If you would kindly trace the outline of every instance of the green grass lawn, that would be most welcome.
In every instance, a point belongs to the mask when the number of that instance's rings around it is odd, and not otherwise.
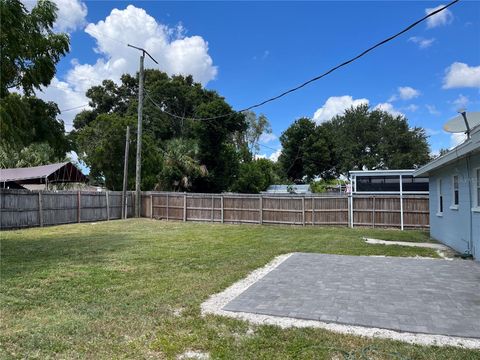
[[[399,342],[342,335],[319,329],[282,329],[272,326],[254,326],[242,321],[213,316],[200,316],[200,304],[211,295],[221,291],[253,270],[266,264],[279,254],[297,251],[358,255],[423,256],[437,256],[433,250],[379,245],[367,245],[360,239],[365,236],[383,239],[425,241],[429,237],[425,232],[365,229],[230,225],[169,222],[141,219],[29,229],[1,233],[1,289],[0,358],[134,358],[173,359],[187,350],[206,352],[214,359],[314,359],[372,358],[377,359],[480,359],[479,352],[450,348],[414,346]]]

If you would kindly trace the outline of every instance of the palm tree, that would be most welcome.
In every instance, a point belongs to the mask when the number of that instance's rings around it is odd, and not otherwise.
[[[194,180],[199,177],[207,175],[207,170],[205,166],[200,164],[197,159],[198,155],[198,145],[192,140],[178,138],[168,141],[164,155],[162,170],[159,175],[159,181],[154,189],[159,190],[187,191],[191,187]]]

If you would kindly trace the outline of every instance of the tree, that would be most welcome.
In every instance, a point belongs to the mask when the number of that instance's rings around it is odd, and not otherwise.
[[[104,179],[106,187],[113,190],[121,190],[123,182],[123,165],[126,128],[128,124],[135,134],[136,122],[136,118],[131,116],[121,116],[114,114],[101,114],[94,121],[77,133],[76,140],[80,151],[78,157],[90,167],[90,175],[94,178],[100,180]],[[142,157],[142,187],[145,189],[152,189],[157,181],[157,176],[158,172],[151,173],[152,168],[160,172],[162,159],[159,151],[147,133],[143,138]],[[128,186],[130,189],[134,186],[134,182],[135,154],[135,136],[131,136],[131,141],[129,159],[129,167]]]
[[[190,190],[192,184],[196,178],[207,175],[206,167],[202,165],[198,162],[198,146],[194,141],[177,138],[168,141],[167,148],[163,156],[163,160],[162,169],[158,177],[158,183],[155,187],[159,190],[176,191],[185,191]]]
[[[8,148],[0,146],[0,168],[6,168],[29,167],[44,165],[52,163],[64,162],[69,160],[65,155],[61,156],[58,156],[55,150],[47,143],[33,143],[19,151],[9,151]]]
[[[278,177],[276,174],[275,163],[267,159],[257,159],[253,161],[241,163],[240,166],[238,178],[232,187],[232,191],[243,193],[258,193],[267,189],[269,185],[271,185],[278,181]]]
[[[59,110],[56,104],[52,102],[45,102],[35,97],[20,96],[20,95],[13,93],[0,100],[0,115],[2,120],[0,123],[1,138],[0,145],[4,152],[11,153],[18,153],[24,148],[28,147],[33,144],[40,144],[44,143],[48,145],[49,151],[43,154],[37,155],[54,162],[60,158],[64,158],[66,153],[72,148],[71,142],[65,135],[65,130],[63,122],[56,120]],[[48,148],[40,146],[29,148],[38,150],[39,152]]]
[[[157,70],[145,70],[145,81],[144,125],[143,129],[144,140],[151,143],[152,149],[162,156],[172,150],[170,140],[179,139],[189,144],[195,144],[198,149],[192,155],[194,160],[206,168],[205,176],[192,177],[189,187],[192,191],[211,192],[223,191],[229,189],[237,177],[240,157],[233,140],[235,133],[245,131],[246,127],[244,115],[234,112],[224,99],[215,92],[204,88],[199,84],[194,82],[191,76],[170,76]],[[86,164],[107,178],[117,176],[114,171],[110,171],[111,162],[123,163],[123,155],[119,152],[112,152],[108,163],[97,156],[91,156],[92,148],[107,142],[117,141],[117,138],[109,139],[109,130],[105,129],[103,134],[95,130],[98,126],[97,119],[107,114],[125,118],[136,117],[137,105],[138,79],[129,75],[123,75],[120,85],[106,80],[100,85],[89,89],[87,93],[92,109],[80,113],[75,119],[73,137],[80,153],[84,152],[91,155],[84,157]],[[143,190],[152,189],[157,182],[160,174],[160,179],[170,178],[165,171],[161,176],[162,167],[154,160],[151,166],[146,163],[146,159],[142,157],[142,174],[156,181],[141,182]],[[209,120],[201,121],[193,120],[190,118],[209,118]],[[123,143],[118,139],[118,147],[123,147]],[[167,186],[164,181],[159,183],[163,186]],[[111,126],[105,122],[104,127]],[[165,164],[166,159],[159,162]],[[170,181],[168,187],[172,186]]]
[[[287,178],[292,181],[297,182],[307,182],[318,176],[330,178],[335,174],[331,149],[331,135],[327,128],[318,126],[311,120],[307,118],[302,118],[297,120],[281,135],[280,140],[282,147],[282,152],[279,158],[280,163]]]
[[[252,111],[245,112],[245,119],[247,127],[246,131],[241,132],[240,140],[240,144],[244,143],[247,147],[252,157],[259,153],[259,141],[262,134],[271,134],[272,130],[269,122],[266,116],[262,114],[258,116]]]
[[[407,119],[400,115],[396,116],[381,110],[370,110],[366,103],[354,108],[347,109],[343,115],[337,116],[324,125],[330,128],[334,142],[334,152],[337,159],[337,173],[346,174],[351,170],[366,169],[405,169],[419,167],[429,161],[429,147],[424,129],[418,127],[410,128]]]
[[[22,152],[30,154],[36,152],[33,157],[42,162],[52,162],[65,157],[65,153],[71,149],[71,144],[65,135],[65,130],[63,122],[56,119],[59,113],[57,105],[52,102],[45,102],[34,96],[35,90],[48,85],[55,74],[55,67],[58,62],[69,50],[69,39],[67,34],[53,33],[53,26],[56,19],[56,6],[52,1],[40,0],[29,13],[20,0],[0,0],[0,71],[1,75],[0,90],[0,115],[2,120],[0,124],[1,137],[0,144],[2,153],[18,155]],[[13,88],[21,89],[24,95],[8,92]]]
[[[69,39],[67,34],[53,32],[53,26],[56,19],[56,6],[52,1],[40,0],[29,14],[20,0],[0,0],[0,12],[1,16],[0,29],[0,70],[2,77],[0,88],[0,97],[4,98],[9,93],[9,89],[21,87],[25,95],[32,95],[34,90],[49,85],[56,71],[55,66],[59,61],[69,50]]]

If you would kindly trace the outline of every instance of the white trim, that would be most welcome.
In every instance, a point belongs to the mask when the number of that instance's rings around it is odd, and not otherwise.
[[[474,209],[479,208],[480,208],[479,196],[480,186],[480,167],[478,167],[474,169],[474,182],[473,184],[474,188],[474,192],[473,207]],[[474,211],[473,208],[472,211]]]
[[[480,126],[477,126],[475,131],[470,132],[471,137],[461,144],[449,151],[445,154],[433,160],[415,171],[413,175],[415,177],[429,176],[431,172],[437,169],[453,162],[468,155],[469,154],[478,153],[480,149]]]
[[[470,210],[473,212],[479,212],[480,214],[480,207],[474,207]]]
[[[458,210],[459,206],[459,198],[460,194],[459,187],[459,175],[457,174],[453,174],[452,177],[452,199],[450,209],[454,210]],[[456,189],[458,193],[458,203],[455,203],[455,176],[457,179],[457,189]]]

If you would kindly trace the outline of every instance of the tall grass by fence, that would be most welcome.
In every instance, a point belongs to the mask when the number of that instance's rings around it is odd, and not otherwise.
[[[285,224],[311,226],[324,225],[412,228],[429,228],[429,200],[427,195],[406,195],[402,198],[398,195],[384,195],[324,196],[315,194],[303,196],[297,195],[259,195],[225,194],[172,193],[162,192],[147,192],[142,194],[142,216],[158,219],[190,221],[202,221],[228,223]]]
[[[158,219],[186,221],[202,221],[224,223],[277,224],[312,226],[324,226],[328,225],[411,228],[429,228],[428,196],[415,196],[383,195],[328,196],[316,195],[265,195],[177,193],[165,192],[142,192],[142,217]],[[0,229],[7,229],[120,219],[121,215],[121,192],[42,191],[9,190],[1,189],[0,194]],[[128,218],[133,216],[134,193],[128,192]]]
[[[121,212],[122,193],[113,191],[103,192],[63,191],[34,191],[1,189],[0,194],[0,229],[7,229],[55,225],[73,223],[120,219],[122,211]],[[133,216],[133,193],[128,193],[128,216]]]

